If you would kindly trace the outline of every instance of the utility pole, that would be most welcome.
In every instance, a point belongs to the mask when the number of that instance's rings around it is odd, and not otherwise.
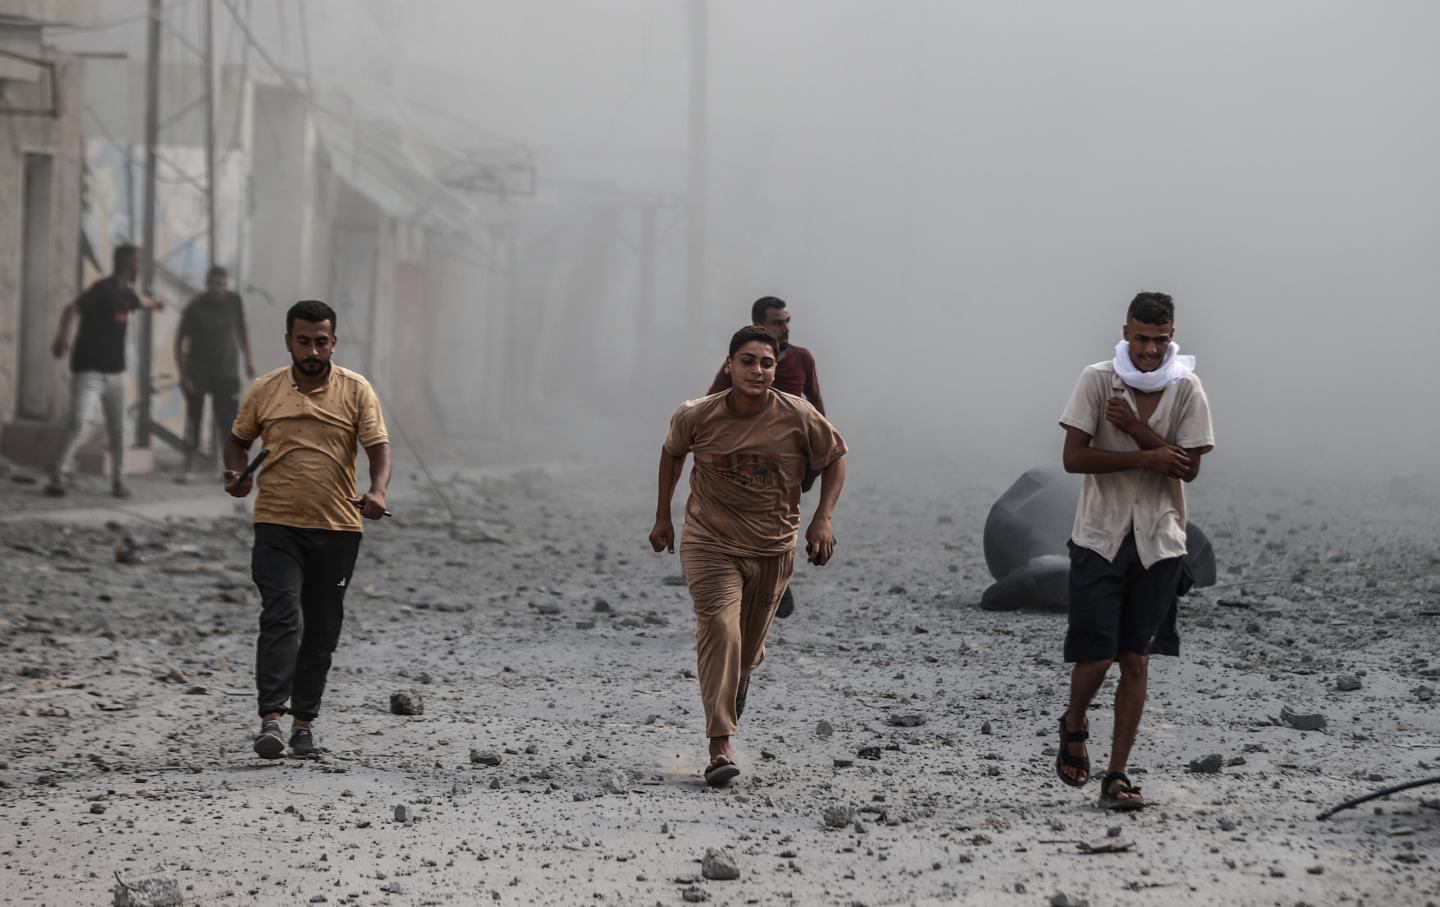
[[[154,295],[155,273],[157,155],[159,125],[161,28],[162,0],[149,0],[145,126],[144,230],[142,242],[142,290],[149,295]],[[140,402],[136,432],[136,446],[148,447],[150,443],[153,391],[153,349],[154,327],[152,310],[146,309],[141,312],[139,379]]]
[[[204,0],[204,62],[206,78],[205,107],[205,152],[209,265],[213,268],[218,262],[219,255],[218,242],[216,149],[215,139],[217,104],[216,90],[217,76],[214,54],[215,0]]]
[[[708,0],[690,0],[689,21],[688,190],[687,234],[687,292],[686,345],[689,353],[696,353],[702,348],[700,333],[703,327],[706,282],[709,163],[708,129]]]

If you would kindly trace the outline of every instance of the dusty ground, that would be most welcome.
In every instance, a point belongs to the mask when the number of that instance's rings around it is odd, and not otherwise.
[[[1418,904],[1440,901],[1440,788],[1424,788],[1317,823],[1320,808],[1385,784],[1440,773],[1440,659],[1440,514],[1434,502],[1377,488],[1268,490],[1210,470],[1192,508],[1217,545],[1223,584],[1277,578],[1302,582],[1210,590],[1183,604],[1184,659],[1157,661],[1134,771],[1155,806],[1142,814],[1113,818],[1053,779],[1054,719],[1065,690],[1058,614],[987,614],[973,606],[987,582],[979,541],[987,506],[1004,484],[970,485],[953,477],[879,479],[856,467],[837,522],[839,561],[797,575],[798,615],[776,627],[739,739],[745,776],[725,792],[706,791],[689,606],[675,559],[648,552],[653,467],[516,471],[447,479],[457,524],[420,487],[401,485],[391,499],[398,516],[367,534],[320,730],[327,758],[264,763],[252,757],[251,663],[257,600],[248,578],[249,525],[208,489],[177,489],[159,477],[137,481],[140,500],[171,503],[112,512],[108,498],[84,492],[56,505],[7,478],[0,489],[0,703],[9,721],[0,754],[0,904],[109,904],[114,873],[163,863],[184,887],[187,904],[677,904],[702,892],[713,903],[1045,905],[1057,891],[1096,904]],[[701,880],[699,859],[708,847],[729,848],[740,869],[739,881]],[[1283,706],[1327,716],[1327,730],[1304,733],[1277,722]],[[419,693],[424,715],[398,718],[387,709],[393,691]],[[1093,713],[1097,760],[1108,750],[1109,704]],[[1217,774],[1188,773],[1189,762],[1216,753],[1226,764]],[[1076,844],[1134,844],[1128,853],[1083,855]],[[854,812],[841,829],[825,826],[828,807]],[[471,750],[498,754],[498,767],[472,763]],[[1358,676],[1359,690],[1335,689],[1341,672]],[[138,560],[117,564],[117,543]]]

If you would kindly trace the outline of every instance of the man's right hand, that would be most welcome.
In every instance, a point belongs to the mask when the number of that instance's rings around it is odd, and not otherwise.
[[[1183,449],[1173,446],[1166,446],[1147,451],[1147,468],[1166,476],[1177,478],[1183,478],[1188,475],[1191,468],[1191,462],[1189,457]]]
[[[253,476],[246,476],[243,481],[239,481],[242,473],[231,470],[225,470],[223,478],[225,491],[233,497],[240,498],[246,498],[253,487]]]
[[[62,358],[70,351],[70,342],[68,338],[63,336],[57,336],[52,343],[52,352],[56,359]]]
[[[666,551],[674,554],[674,542],[675,534],[673,524],[670,518],[657,518],[655,525],[648,537],[653,549],[656,553]]]

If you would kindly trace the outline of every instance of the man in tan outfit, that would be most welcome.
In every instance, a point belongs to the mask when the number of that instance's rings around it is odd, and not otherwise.
[[[821,499],[806,535],[809,562],[824,566],[834,553],[833,514],[844,483],[846,444],[830,423],[809,402],[773,390],[779,343],[766,328],[750,324],[732,336],[725,368],[733,384],[728,390],[686,403],[673,415],[659,464],[659,495],[655,525],[648,539],[656,552],[674,551],[675,532],[671,517],[672,497],[688,454],[695,454],[680,555],[697,617],[697,664],[711,760],[704,774],[709,785],[721,787],[739,774],[731,743],[747,696],[750,676],[764,658],[764,641],[793,567],[800,517],[801,484],[808,469],[821,474]]]

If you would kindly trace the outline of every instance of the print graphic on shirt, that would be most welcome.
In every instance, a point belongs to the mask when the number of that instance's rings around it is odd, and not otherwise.
[[[778,465],[772,460],[757,454],[735,453],[722,455],[712,455],[707,458],[709,468],[731,482],[749,488],[763,488],[772,485],[779,473]]]
[[[346,587],[347,583],[347,578],[342,578],[336,586],[341,588]]]

